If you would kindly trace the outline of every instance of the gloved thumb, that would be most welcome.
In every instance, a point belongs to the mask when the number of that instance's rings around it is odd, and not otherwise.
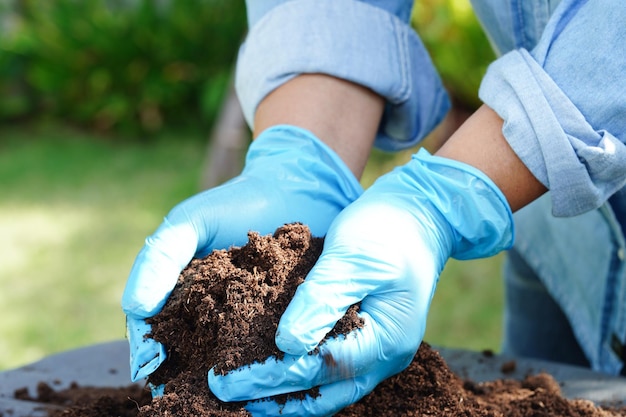
[[[143,247],[136,258],[134,263],[122,297],[122,307],[127,316],[127,335],[130,346],[130,357],[131,379],[137,381],[149,375],[166,359],[166,353],[164,347],[159,343],[152,339],[144,337],[151,332],[150,326],[144,319],[157,314],[162,308],[174,287],[181,270],[185,267],[195,253],[197,238],[191,227],[183,223],[174,224],[166,218],[154,234],[147,238]]]
[[[122,308],[128,316],[140,319],[153,316],[160,311],[176,283],[181,270],[187,265],[196,252],[198,239],[197,235],[190,224],[182,222],[172,223],[166,218],[155,232],[147,238],[143,247],[136,258],[130,273],[122,298]]]

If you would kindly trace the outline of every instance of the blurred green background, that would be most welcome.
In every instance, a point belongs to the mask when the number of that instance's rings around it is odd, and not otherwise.
[[[238,46],[245,33],[245,11],[243,1],[225,0],[166,1],[138,0],[0,0],[0,352],[0,370],[23,365],[55,352],[124,337],[124,317],[118,305],[128,272],[145,236],[152,232],[172,206],[201,189],[202,176],[207,167],[210,133],[227,90]],[[501,331],[502,285],[500,279],[501,256],[489,259],[466,262],[451,261],[444,271],[430,314],[426,340],[434,344],[497,351]],[[476,92],[485,68],[494,57],[467,0],[423,0],[416,4],[412,21],[430,51],[452,97],[455,109],[470,113],[479,103]],[[362,181],[366,187],[378,176],[406,160],[417,148],[395,154],[374,152]],[[435,149],[447,130],[440,127],[423,145]]]

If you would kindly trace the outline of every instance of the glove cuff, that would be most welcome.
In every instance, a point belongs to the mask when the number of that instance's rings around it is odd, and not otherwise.
[[[272,178],[276,183],[276,188],[285,191],[291,187],[292,200],[288,203],[295,205],[300,197],[304,197],[300,212],[300,220],[308,225],[314,235],[319,236],[325,235],[330,222],[340,211],[359,197],[364,192],[361,184],[341,158],[327,145],[309,131],[295,126],[287,125],[276,125],[262,132],[249,147],[242,175],[260,178]],[[308,202],[312,199],[318,203],[314,208]]]
[[[451,257],[463,260],[493,256],[503,250],[510,248],[514,240],[514,223],[511,209],[504,195],[490,178],[476,168],[461,162],[431,155],[423,148],[411,160],[418,181],[430,195],[427,200],[440,214],[448,224],[453,234]]]

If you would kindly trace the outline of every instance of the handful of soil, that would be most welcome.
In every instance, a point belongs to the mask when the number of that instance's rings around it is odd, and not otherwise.
[[[214,252],[204,259],[192,261],[180,276],[179,281],[162,312],[149,321],[153,328],[152,337],[168,347],[169,358],[149,379],[154,384],[165,383],[165,395],[140,409],[139,416],[250,416],[241,404],[226,404],[215,398],[208,388],[206,380],[208,370],[213,366],[221,373],[273,356],[281,359],[282,353],[275,347],[274,338],[279,320],[295,292],[322,252],[323,238],[312,237],[308,228],[301,224],[290,224],[277,229],[273,236],[262,236],[253,232],[249,233],[249,242],[242,247]],[[611,416],[610,412],[597,408],[590,401],[572,401],[561,397],[558,383],[548,374],[529,376],[523,381],[497,381],[480,384],[464,381],[450,370],[439,354],[423,343],[409,368],[379,385],[369,396],[335,415],[344,417],[419,416],[553,416]],[[349,332],[363,325],[357,314],[358,307],[353,306],[327,337]],[[318,393],[313,390],[303,394],[314,396]]]
[[[151,337],[167,346],[168,358],[149,378],[149,382],[156,385],[165,384],[164,396],[141,408],[140,415],[172,415],[224,416],[249,415],[240,405],[220,402],[207,387],[207,372],[214,366],[215,372],[226,373],[247,364],[264,361],[271,356],[280,359],[284,355],[275,345],[274,338],[279,320],[295,292],[315,263],[322,251],[323,239],[311,236],[309,228],[301,224],[290,224],[277,229],[273,235],[261,236],[255,232],[249,232],[247,245],[226,250],[216,250],[203,259],[194,259],[180,275],[178,282],[162,311],[148,321],[152,326]],[[362,324],[354,306],[338,323],[328,336],[344,333]]]

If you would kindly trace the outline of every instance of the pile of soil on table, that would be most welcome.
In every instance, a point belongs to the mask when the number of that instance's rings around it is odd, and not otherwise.
[[[272,235],[249,234],[249,242],[241,248],[215,251],[203,259],[193,260],[181,274],[177,284],[162,312],[148,321],[152,324],[152,337],[167,346],[168,358],[148,380],[154,384],[165,384],[165,396],[145,401],[145,393],[121,393],[122,402],[135,401],[131,415],[108,409],[106,416],[202,416],[223,417],[250,416],[241,403],[222,403],[209,391],[207,384],[207,372],[213,366],[222,373],[271,356],[282,357],[274,343],[274,336],[279,319],[294,293],[321,253],[323,239],[312,237],[306,225],[292,224],[281,227]],[[521,416],[575,416],[600,417],[626,415],[626,411],[604,409],[584,400],[570,400],[561,396],[559,384],[548,374],[531,375],[521,381],[504,379],[481,383],[464,380],[452,372],[439,354],[423,342],[410,366],[401,373],[382,382],[371,394],[335,415],[340,417],[387,416]],[[103,402],[115,402],[109,391],[106,398],[100,398],[92,411],[87,406],[71,407],[55,416],[100,417],[99,408],[104,410]],[[343,334],[362,326],[357,306],[353,306],[330,335]],[[320,395],[315,390],[302,395]]]
[[[138,408],[151,402],[151,393],[140,385],[130,385],[126,387],[83,387],[74,382],[67,389],[56,390],[46,382],[38,382],[36,390],[36,396],[31,396],[27,388],[22,388],[15,391],[14,398],[21,400],[38,402],[46,405],[57,406],[59,409],[51,408],[48,412],[49,417],[113,417],[135,417],[138,413]],[[9,413],[7,417],[20,417]],[[0,417],[4,416],[0,411]]]

